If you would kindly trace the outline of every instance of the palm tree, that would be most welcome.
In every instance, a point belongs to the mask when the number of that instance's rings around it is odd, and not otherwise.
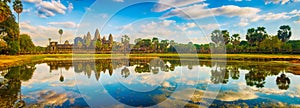
[[[19,22],[19,18],[20,12],[21,14],[23,10],[23,6],[21,0],[15,0],[13,3],[13,7],[14,11],[18,14],[18,24]]]
[[[23,6],[21,0],[15,0],[13,3],[13,7],[14,11],[18,14],[18,18],[19,32],[20,32],[20,22],[19,20],[20,16],[20,12],[21,14],[23,10]],[[18,39],[19,47],[20,45],[20,33],[18,35]],[[20,51],[20,47],[19,48]]]
[[[280,30],[278,30],[278,35],[277,35],[279,39],[283,42],[284,42],[288,41],[292,34],[291,29],[292,28],[288,25],[282,25],[284,26],[280,26]]]
[[[64,78],[62,74],[62,69],[60,69],[60,76],[59,81],[62,82],[64,81]]]
[[[61,30],[60,28],[58,32],[60,35],[60,45],[61,43],[61,39],[63,32],[62,28]]]
[[[223,37],[223,41],[226,46],[230,41],[230,35],[228,31],[226,30],[222,30],[221,32]]]
[[[223,41],[223,36],[221,30],[214,30],[211,34],[211,39],[215,44],[217,46],[223,45],[221,44],[225,41]]]
[[[233,34],[231,38],[231,42],[234,46],[234,51],[236,51],[237,47],[240,43],[240,39],[241,39],[239,35],[240,34]]]

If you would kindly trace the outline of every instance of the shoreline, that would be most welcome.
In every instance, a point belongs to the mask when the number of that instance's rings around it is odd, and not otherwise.
[[[9,67],[16,66],[28,63],[41,61],[44,60],[80,60],[101,59],[119,59],[123,58],[138,59],[160,58],[167,59],[197,59],[203,60],[220,59],[224,60],[226,57],[226,60],[248,61],[288,61],[298,63],[300,63],[300,55],[282,54],[129,54],[125,56],[122,54],[42,54],[38,55],[0,55],[0,69]]]

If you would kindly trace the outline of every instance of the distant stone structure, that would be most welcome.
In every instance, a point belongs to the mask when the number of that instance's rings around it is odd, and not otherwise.
[[[111,53],[112,48],[114,43],[118,43],[113,41],[113,37],[112,34],[109,34],[108,39],[108,41],[104,35],[102,39],[101,38],[100,33],[98,29],[96,29],[93,39],[90,32],[83,36],[83,38],[81,37],[76,37],[74,40],[74,44],[70,44],[69,41],[65,41],[65,43],[63,44],[58,44],[58,42],[51,42],[51,39],[49,39],[49,45],[47,48],[47,52],[52,54],[55,53]]]
[[[74,49],[77,51],[75,52],[84,53],[80,51],[87,51],[87,53],[93,53],[91,52],[98,53],[111,53],[112,48],[114,43],[117,43],[113,41],[113,37],[112,34],[109,34],[108,39],[108,41],[104,35],[101,39],[100,33],[98,29],[96,29],[93,39],[90,32],[83,36],[83,38],[79,37],[76,37],[74,40]]]
[[[52,53],[50,54],[57,53],[72,53],[73,45],[72,43],[71,45],[67,39],[64,44],[58,44],[58,42],[51,42],[50,40],[49,45],[47,48],[48,53]]]

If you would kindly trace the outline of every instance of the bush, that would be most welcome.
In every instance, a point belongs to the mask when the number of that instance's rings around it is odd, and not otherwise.
[[[19,51],[19,46],[18,42],[14,41],[10,41],[12,42],[9,42],[9,49],[8,50],[10,55],[14,55],[18,53]]]

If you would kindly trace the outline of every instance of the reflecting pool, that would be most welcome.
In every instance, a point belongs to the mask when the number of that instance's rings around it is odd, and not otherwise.
[[[184,59],[186,60],[170,59],[151,58],[147,59],[106,59],[84,60],[48,60],[5,69],[0,71],[0,108],[22,106],[31,107],[151,107],[233,107],[237,106],[246,107],[285,107],[289,106],[294,107],[300,107],[300,76],[296,74],[300,71],[299,64],[285,61],[225,61],[194,60]]]

